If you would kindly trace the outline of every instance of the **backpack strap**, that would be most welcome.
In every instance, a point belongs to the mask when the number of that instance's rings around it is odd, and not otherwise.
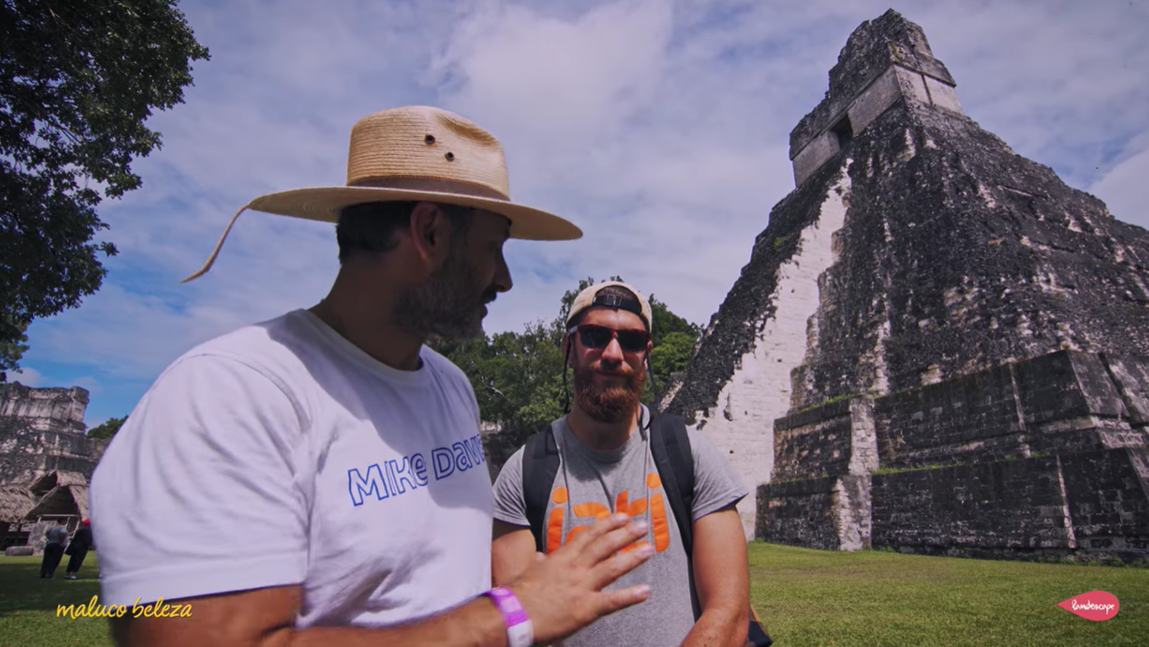
[[[692,520],[694,477],[694,463],[684,420],[680,417],[666,414],[658,414],[652,421],[651,430],[651,451],[672,510],[673,510],[685,550],[688,556],[692,553]]]
[[[660,413],[653,418],[650,428],[650,446],[660,479],[679,528],[679,532],[687,558],[692,601],[696,621],[701,614],[701,607],[695,591],[692,561],[692,541],[694,473],[694,464],[689,438],[683,417]]]
[[[532,435],[527,439],[522,457],[522,470],[523,490],[526,514],[536,545],[536,551],[546,553],[544,519],[550,494],[560,463],[560,457],[552,429],[549,427]]]

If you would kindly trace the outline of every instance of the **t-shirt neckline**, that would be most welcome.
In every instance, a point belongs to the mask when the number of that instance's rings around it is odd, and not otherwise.
[[[422,365],[413,371],[403,370],[388,365],[371,356],[341,335],[314,313],[309,310],[300,308],[292,313],[299,317],[336,351],[369,372],[394,383],[419,386],[427,383],[431,378],[428,358],[425,353],[427,349],[425,345],[420,347],[419,356]]]
[[[620,447],[610,450],[597,450],[588,446],[576,436],[570,427],[565,416],[555,421],[563,443],[567,445],[584,457],[596,463],[618,463],[629,454],[644,444],[647,432],[641,428],[641,421],[649,419],[650,413],[646,406],[640,404],[640,426]]]

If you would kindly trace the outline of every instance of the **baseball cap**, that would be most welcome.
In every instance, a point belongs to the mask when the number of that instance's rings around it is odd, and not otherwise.
[[[615,308],[632,312],[636,314],[644,321],[648,333],[652,331],[652,313],[649,303],[638,290],[625,283],[617,281],[608,281],[584,288],[576,297],[566,320],[567,327],[581,313],[589,308],[598,306]],[[634,299],[607,294],[601,295],[601,291],[609,287],[617,287],[625,289],[634,295]]]

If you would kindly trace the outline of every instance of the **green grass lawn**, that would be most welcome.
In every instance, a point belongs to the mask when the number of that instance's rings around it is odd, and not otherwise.
[[[1149,645],[1149,569],[1141,568],[1028,563],[904,555],[886,552],[835,553],[756,543],[750,545],[751,600],[778,647],[826,646],[1002,646],[1011,647],[1064,645],[1068,646]],[[1063,600],[1093,590],[1105,590],[1119,598],[1120,613],[1110,621],[1090,622],[1056,606]]]
[[[41,557],[0,557],[0,647],[70,647],[76,645],[99,647],[110,647],[114,644],[107,635],[107,620],[82,618],[73,619],[56,617],[56,605],[85,604],[94,596],[99,594],[96,553],[89,553],[74,581],[64,579],[68,555],[64,557],[52,580],[39,578]]]
[[[778,647],[825,646],[958,646],[983,647],[1149,645],[1149,568],[1041,564],[914,556],[880,552],[834,553],[756,543],[750,545],[752,600]],[[111,646],[104,620],[56,618],[56,605],[84,604],[99,592],[94,553],[89,555],[77,581],[63,580],[63,564],[53,580],[39,580],[39,558],[0,558],[0,647]],[[1058,608],[1057,604],[1073,595],[1100,589],[1116,595],[1122,607],[1115,619],[1095,624]]]

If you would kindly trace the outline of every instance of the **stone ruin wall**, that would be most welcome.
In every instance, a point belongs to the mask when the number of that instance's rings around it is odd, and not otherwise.
[[[1149,360],[1063,351],[879,398],[861,396],[820,406],[779,419],[775,426],[778,468],[771,483],[761,485],[757,535],[775,542],[835,550],[890,547],[907,552],[995,557],[1065,556],[1084,550],[1096,556],[1113,555],[1133,561],[1149,554],[1149,453],[1143,440],[1149,419]]]
[[[34,388],[26,387],[17,382],[0,386],[0,417],[12,417],[28,419],[33,429],[40,430],[75,431],[84,432],[83,417],[90,399],[88,391],[80,387],[73,387],[69,389],[57,388]]]
[[[29,388],[18,383],[0,384],[0,483],[13,483],[27,485],[40,476],[52,470],[79,472],[89,479],[108,442],[86,438],[83,419],[89,400],[89,392],[81,387],[63,388]]]

